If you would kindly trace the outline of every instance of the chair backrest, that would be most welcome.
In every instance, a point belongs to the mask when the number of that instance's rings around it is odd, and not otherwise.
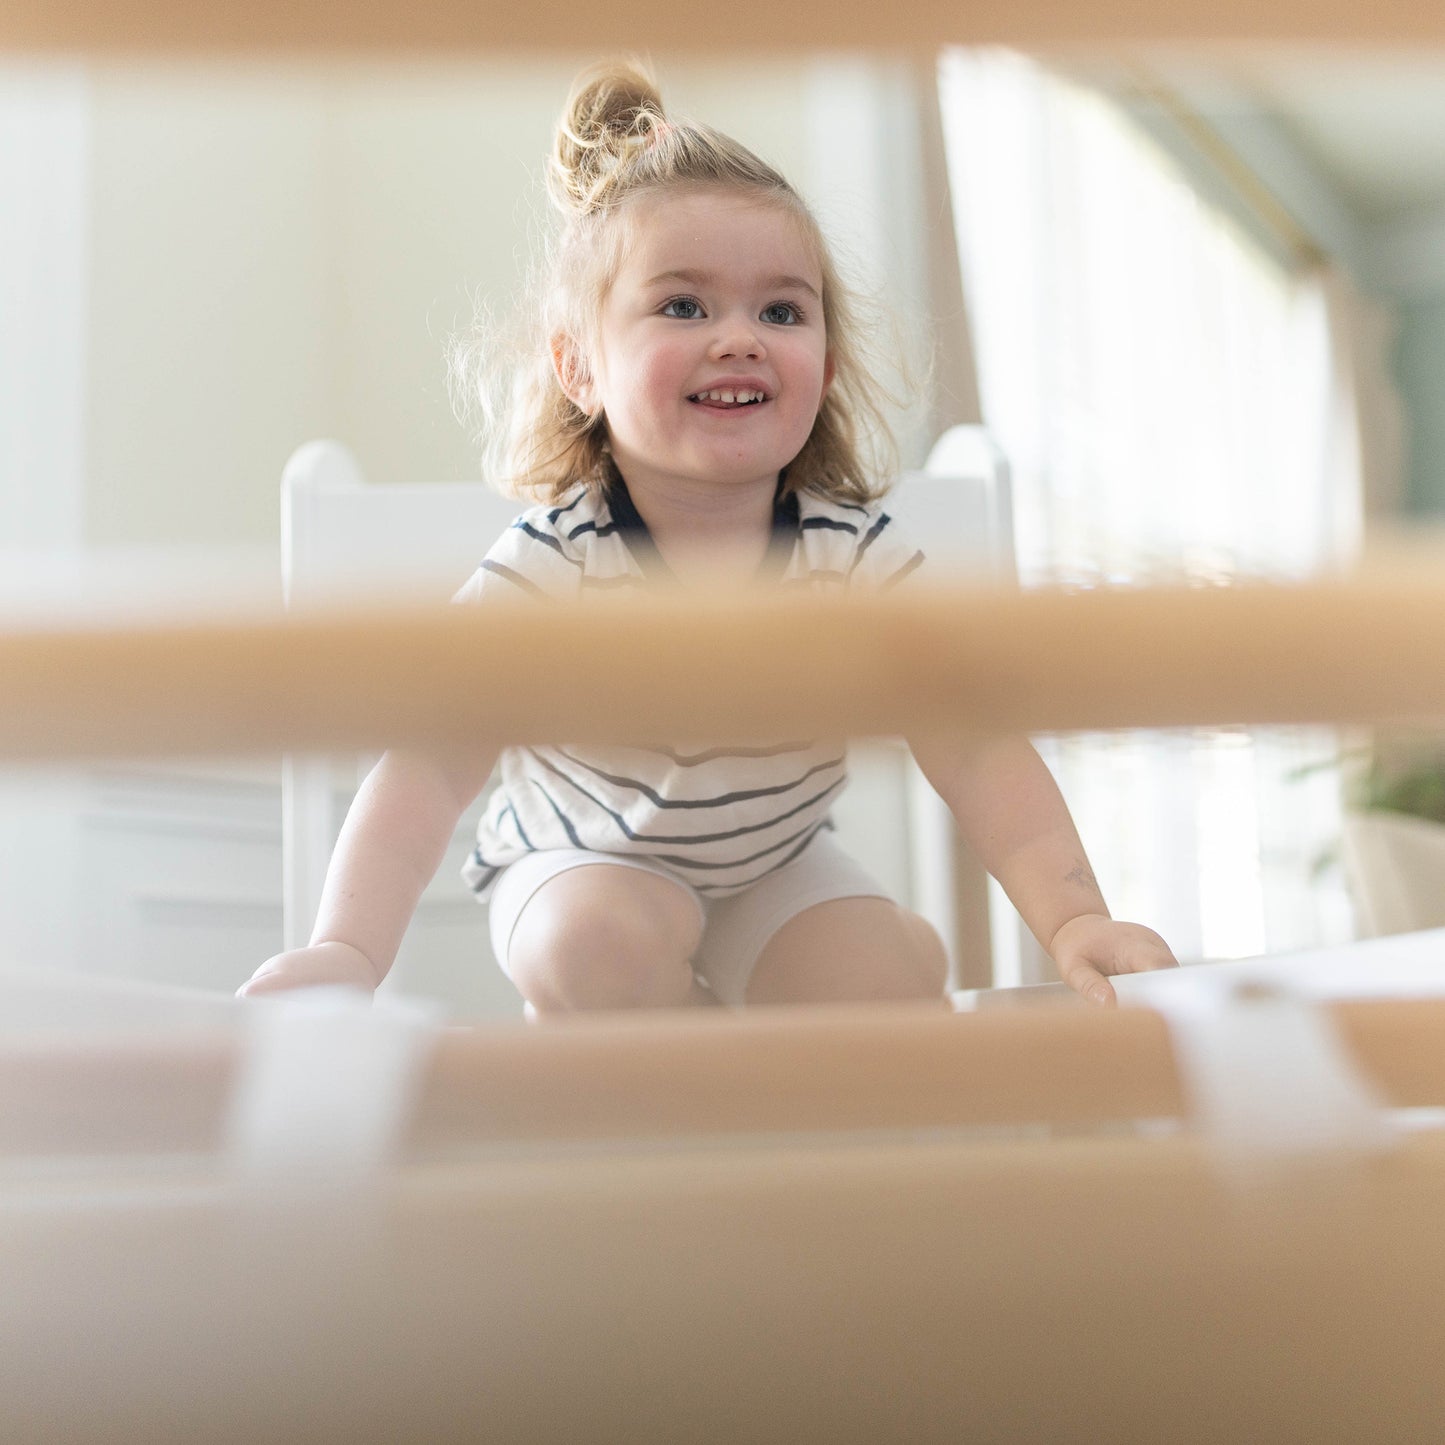
[[[288,461],[282,480],[282,575],[287,604],[302,605],[359,589],[442,600],[456,592],[521,507],[479,483],[367,484],[353,455],[336,441],[320,440],[302,445]],[[982,428],[961,427],[944,434],[923,471],[905,473],[889,498],[888,509],[929,554],[931,565],[997,574],[1013,567],[1008,475],[1003,459]],[[284,942],[287,948],[302,945],[309,936],[337,829],[337,776],[331,759],[288,757],[282,773]],[[937,909],[943,909],[944,870],[939,870]],[[944,825],[935,820],[930,838]]]
[[[1011,480],[1006,459],[987,429],[976,425],[958,425],[943,433],[932,449],[921,472],[905,472],[886,503],[909,535],[915,537],[928,555],[931,567],[983,574],[999,581],[1016,575]]]
[[[333,592],[375,585],[380,591],[413,590],[422,597],[447,598],[471,575],[492,543],[521,510],[520,504],[479,483],[423,482],[379,485],[367,483],[353,454],[338,442],[320,439],[301,446],[288,461],[282,480],[281,542],[283,587],[288,605],[318,600]]]

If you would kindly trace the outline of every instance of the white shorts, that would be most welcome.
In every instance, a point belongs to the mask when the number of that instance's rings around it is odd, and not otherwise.
[[[533,853],[506,867],[494,884],[489,903],[489,929],[494,954],[507,976],[511,938],[518,918],[536,891],[551,878],[575,868],[594,865],[621,866],[655,874],[677,885],[693,899],[703,924],[702,940],[692,969],[722,1003],[741,1007],[753,969],[768,941],[785,923],[811,906],[843,897],[891,897],[864,868],[841,849],[829,834],[819,834],[799,857],[740,892],[720,898],[706,899],[671,870],[643,858],[578,850],[544,850]]]

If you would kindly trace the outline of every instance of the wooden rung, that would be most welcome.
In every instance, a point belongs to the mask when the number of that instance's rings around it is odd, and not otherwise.
[[[1165,1023],[1153,1010],[1068,1007],[958,1015],[919,1005],[872,1005],[728,1014],[613,1015],[537,1026],[501,1025],[448,1031],[439,1036],[415,1106],[405,1153],[412,1157],[442,1157],[499,1144],[677,1138],[691,1135],[795,1133],[1050,1124],[1088,1128],[1139,1119],[1179,1117],[1185,1109]],[[0,1052],[0,1155],[209,1152],[222,1147],[226,1107],[241,1056],[237,1038],[214,1036],[181,1043],[146,1037],[122,1042],[31,1040]],[[1354,1000],[1328,1005],[1347,1046],[1388,1103],[1397,1107],[1445,1106],[1445,1000]]]
[[[8,1379],[0,1413],[6,1439],[73,1445],[181,1445],[299,1439],[383,1445],[402,1440],[823,1442],[847,1445],[1096,1441],[1214,1445],[1219,1441],[1414,1442],[1436,1439],[1445,1403],[1439,1360],[1445,1349],[1445,1143],[1417,1137],[1389,1157],[1340,1172],[1284,1171],[1267,1192],[1231,1190],[1201,1146],[1187,1140],[975,1144],[904,1141],[495,1160],[468,1167],[401,1170],[376,1197],[246,1203],[195,1178],[174,1188],[153,1173],[8,1208],[0,1238],[0,1328]]]
[[[932,729],[1030,732],[1121,727],[1316,722],[1418,722],[1445,717],[1445,652],[1438,640],[1445,609],[1445,569],[1299,586],[1015,592],[953,586],[851,601],[785,601],[756,593],[677,599],[610,599],[577,607],[418,608],[257,614],[187,623],[26,627],[1,632],[0,755],[17,759],[378,747],[443,740],[638,742],[666,736],[706,736],[720,741],[804,735],[879,735]]]
[[[201,5],[182,0],[10,0],[0,11],[0,48],[114,51],[150,50],[252,52],[259,48],[303,52],[392,49],[409,54],[554,50],[611,54],[643,39],[653,53],[716,47],[716,36],[702,37],[687,10],[660,0],[632,0],[604,7],[566,0],[543,6],[512,6],[500,0],[409,0],[408,4],[351,5],[341,0],[255,0],[244,6]],[[1310,4],[1300,0],[1178,0],[1164,7],[1147,0],[974,0],[964,7],[949,0],[918,0],[906,7],[879,7],[862,0],[838,0],[826,6],[782,6],[768,16],[770,48],[930,47],[945,43],[1004,43],[1033,46],[1130,42],[1239,41],[1428,44],[1445,42],[1445,22],[1438,7],[1395,0],[1364,6]]]

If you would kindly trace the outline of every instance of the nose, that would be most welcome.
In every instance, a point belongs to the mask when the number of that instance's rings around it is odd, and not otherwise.
[[[735,358],[759,360],[765,356],[766,352],[758,327],[750,317],[742,314],[729,314],[722,318],[714,335],[709,354],[716,360]]]

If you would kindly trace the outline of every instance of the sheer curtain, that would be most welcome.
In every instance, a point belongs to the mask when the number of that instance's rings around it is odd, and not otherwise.
[[[1330,318],[1319,278],[1284,266],[1194,193],[1166,154],[1106,99],[1010,51],[952,51],[940,63],[940,91],[964,282],[973,323],[983,412],[1013,469],[1019,570],[1024,583],[1228,585],[1239,578],[1299,578],[1346,562],[1359,542],[1359,469],[1339,465],[1337,376],[1330,352]],[[1114,912],[1158,926],[1183,958],[1224,958],[1337,942],[1352,936],[1352,913],[1339,875],[1319,865],[1340,832],[1335,736],[1325,729],[1239,729],[1070,735],[1040,741],[1072,808]]]

